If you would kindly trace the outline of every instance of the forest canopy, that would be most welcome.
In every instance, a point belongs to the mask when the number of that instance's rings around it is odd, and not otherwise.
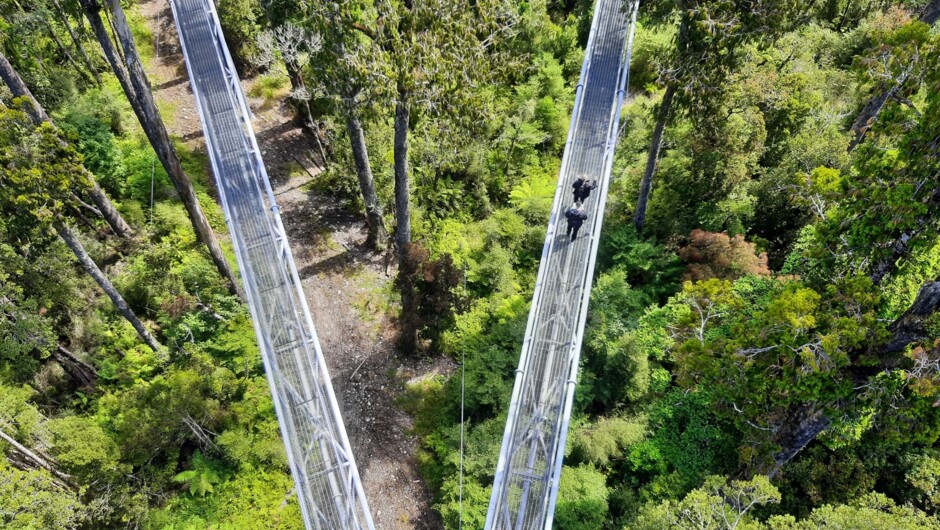
[[[940,528],[940,0],[643,0],[640,6],[582,352],[555,518],[556,529]],[[0,519],[2,528],[303,528],[301,512],[227,226],[194,109],[175,31],[163,0],[0,0]],[[417,521],[372,513],[381,528],[483,528],[593,11],[590,1],[217,0],[220,23],[248,96],[277,193],[297,192],[283,219],[297,258],[314,260],[298,270],[311,299],[337,295],[344,310],[317,314],[324,342],[362,336],[379,361],[355,362],[332,381],[350,409],[368,401],[406,419],[398,429],[410,452],[395,457],[423,494],[402,502],[425,511]],[[323,353],[333,364],[352,358],[358,346]]]

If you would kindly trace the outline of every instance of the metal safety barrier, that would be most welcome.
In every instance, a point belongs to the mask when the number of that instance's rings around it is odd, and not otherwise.
[[[638,6],[638,0],[631,1],[629,6],[622,0],[597,0],[584,61],[576,94],[566,146],[535,287],[496,472],[485,528],[495,530],[549,530],[552,525],[572,405],[593,274],[618,133],[619,119],[627,85],[630,56]],[[589,216],[578,239],[570,241],[566,234],[564,213],[572,204],[572,185],[579,176],[598,180],[599,186],[585,204]]]
[[[206,139],[207,148],[230,233],[255,329],[306,528],[320,530],[357,530],[374,528],[316,332],[250,120],[251,116],[219,24],[218,16],[211,0],[170,0],[171,6]]]

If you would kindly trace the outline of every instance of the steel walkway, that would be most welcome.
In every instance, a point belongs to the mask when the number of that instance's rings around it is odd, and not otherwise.
[[[170,0],[205,137],[208,150],[257,335],[306,528],[319,530],[374,529],[360,480],[324,360],[269,181],[250,122],[250,113],[224,39],[212,0]]]
[[[582,338],[618,129],[619,117],[625,93],[638,0],[631,0],[629,10],[623,0],[598,0],[576,94],[569,133],[535,287],[486,521],[486,530],[548,530],[552,524],[579,361]],[[585,203],[589,216],[577,240],[570,242],[566,234],[565,212],[572,204],[572,185],[579,175],[598,180],[599,186]]]

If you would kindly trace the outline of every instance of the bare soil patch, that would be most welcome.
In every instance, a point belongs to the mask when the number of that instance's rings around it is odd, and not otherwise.
[[[424,360],[399,357],[394,348],[396,307],[388,302],[391,278],[386,276],[384,256],[375,255],[365,248],[366,233],[363,218],[332,198],[309,190],[308,184],[317,177],[297,168],[298,157],[313,156],[313,143],[291,120],[290,108],[284,101],[269,106],[261,99],[250,98],[250,106],[255,116],[254,127],[272,183],[325,356],[377,528],[384,530],[431,530],[443,527],[439,518],[431,509],[431,498],[417,471],[417,439],[411,432],[413,419],[396,404],[408,379],[452,371],[455,365],[449,360]],[[153,32],[157,55],[148,70],[159,103],[172,107],[172,120],[167,121],[168,130],[194,148],[204,149],[201,127],[184,65],[171,12],[166,0],[145,0],[139,8]],[[242,80],[247,95],[251,80]]]

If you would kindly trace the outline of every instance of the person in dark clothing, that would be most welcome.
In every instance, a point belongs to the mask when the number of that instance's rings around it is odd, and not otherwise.
[[[573,185],[573,190],[575,201],[583,203],[590,195],[591,191],[597,188],[598,184],[596,180],[589,182],[586,180],[584,176],[580,176],[577,181]]]
[[[567,219],[567,230],[566,234],[571,236],[571,241],[575,240],[580,229],[583,223],[588,217],[580,203],[575,203],[571,208],[566,211],[565,216]]]
[[[581,188],[588,183],[584,175],[580,175],[577,179],[572,185],[573,189],[574,202],[580,202],[579,196],[580,198]]]

